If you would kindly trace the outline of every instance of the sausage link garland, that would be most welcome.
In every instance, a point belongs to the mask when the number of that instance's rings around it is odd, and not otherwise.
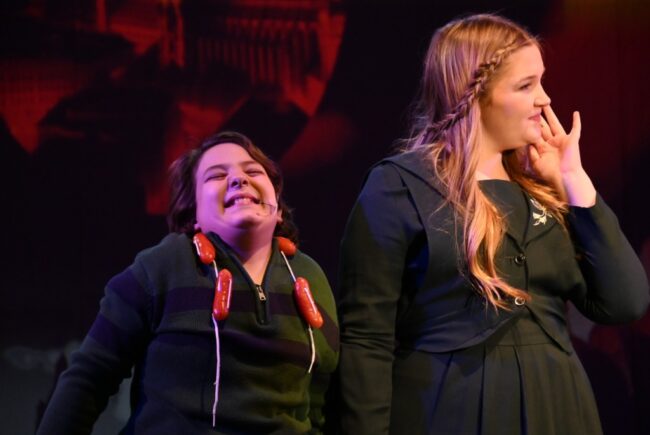
[[[203,233],[199,232],[193,236],[193,242],[198,256],[201,262],[206,265],[212,265],[215,273],[215,288],[212,309],[212,318],[215,335],[216,360],[215,391],[212,413],[212,427],[216,426],[216,409],[218,400],[220,369],[220,350],[218,322],[224,320],[228,317],[232,292],[232,285],[233,277],[229,270],[223,268],[219,270],[216,263],[216,251],[214,246]],[[300,277],[296,277],[286,256],[292,257],[297,251],[295,244],[289,239],[282,237],[275,237],[281,254],[294,283],[294,289],[293,293],[295,301],[301,316],[306,323],[309,340],[311,357],[307,373],[311,373],[316,357],[315,343],[312,328],[320,329],[323,324],[323,318],[313,298],[307,279]]]

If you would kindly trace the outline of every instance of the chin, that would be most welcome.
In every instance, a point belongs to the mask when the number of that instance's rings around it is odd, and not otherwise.
[[[505,146],[502,151],[503,152],[508,151],[512,151],[520,149],[528,145],[528,143],[522,142],[518,142]]]
[[[241,230],[245,230],[257,228],[261,224],[260,220],[253,217],[247,218],[237,219],[231,222],[231,226]]]
[[[533,144],[538,142],[542,140],[542,136],[541,129],[535,129],[534,131],[530,132],[531,133],[527,135],[527,144]]]

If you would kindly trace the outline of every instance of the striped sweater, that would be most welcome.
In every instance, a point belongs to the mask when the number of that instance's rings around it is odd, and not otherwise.
[[[293,281],[274,240],[272,255],[261,288],[266,298],[260,298],[260,288],[254,284],[232,251],[214,234],[208,235],[217,249],[217,264],[230,270],[233,276],[233,290],[229,317],[219,323],[220,351],[219,401],[216,411],[216,427],[212,427],[216,357],[214,328],[210,317],[214,290],[214,270],[198,261],[190,237],[180,234],[169,234],[158,245],[140,253],[130,267],[110,280],[106,288],[98,316],[67,370],[61,375],[37,434],[89,434],[99,414],[105,407],[109,396],[115,393],[122,379],[133,373],[131,400],[131,415],[123,432],[127,434],[304,433],[320,433],[324,420],[322,410],[330,373],[334,371],[338,358],[338,327],[334,300],[327,279],[318,265],[309,257],[299,251],[289,260],[296,275],[307,279],[324,319],[323,328],[314,331],[317,356],[316,364],[311,374],[307,373],[311,355],[306,325],[299,315],[292,295]]]

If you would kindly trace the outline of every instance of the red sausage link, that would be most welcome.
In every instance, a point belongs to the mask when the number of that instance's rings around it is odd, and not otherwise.
[[[220,321],[225,319],[228,317],[232,290],[232,274],[226,269],[221,269],[218,276],[213,302],[213,315],[216,320]]]
[[[311,326],[318,329],[323,325],[323,319],[314,301],[310,290],[308,281],[304,278],[298,277],[295,282],[294,291],[294,295],[300,312],[304,320]]]
[[[281,252],[288,256],[292,256],[295,255],[297,249],[295,244],[290,240],[284,237],[277,236],[276,239],[278,243],[278,246]]]
[[[211,264],[214,260],[216,256],[216,252],[214,247],[207,237],[202,233],[198,232],[193,237],[193,242],[196,248],[199,257],[202,263],[207,265]]]

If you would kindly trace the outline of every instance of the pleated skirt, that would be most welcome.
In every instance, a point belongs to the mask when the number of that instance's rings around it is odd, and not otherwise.
[[[531,316],[527,315],[498,332],[483,344],[449,353],[431,353],[416,351],[398,351],[393,370],[393,397],[391,411],[391,434],[407,434],[548,435],[597,435],[602,433],[597,407],[589,380],[575,352],[567,353],[549,338]]]

